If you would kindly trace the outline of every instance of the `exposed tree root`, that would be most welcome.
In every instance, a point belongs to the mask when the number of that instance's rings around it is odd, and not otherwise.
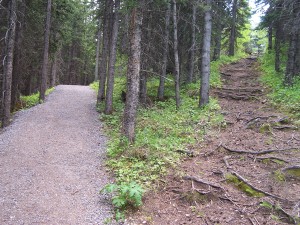
[[[298,127],[294,126],[275,126],[271,128],[281,130],[289,129],[294,130],[298,130]]]
[[[237,177],[240,180],[246,184],[254,190],[258,192],[262,193],[267,196],[272,197],[278,200],[285,202],[290,202],[290,200],[284,199],[278,196],[272,194],[268,192],[262,190],[258,188],[253,185],[246,179],[236,172],[232,170],[230,170],[230,173]]]
[[[268,157],[255,157],[255,159],[262,160],[276,160],[281,161],[285,163],[289,163],[291,162],[284,159],[278,157],[270,156]]]
[[[256,155],[260,155],[276,152],[282,152],[295,150],[299,150],[300,148],[294,148],[280,149],[276,149],[264,150],[257,152],[259,151],[253,151],[241,150],[237,150],[231,149],[228,147],[224,145],[219,146],[222,147],[226,150],[230,152],[239,153],[252,154]]]
[[[211,186],[212,187],[224,190],[220,185],[211,183],[207,181],[203,180],[202,179],[191,176],[184,176],[183,178],[184,180],[188,180],[195,181],[195,182]]]

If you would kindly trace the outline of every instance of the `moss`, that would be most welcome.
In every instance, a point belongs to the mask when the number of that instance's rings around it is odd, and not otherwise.
[[[291,169],[286,169],[285,172],[286,173],[289,175],[300,178],[300,168],[293,168]]]
[[[248,185],[242,181],[237,177],[236,176],[231,174],[227,174],[226,176],[226,180],[231,183],[232,183],[239,189],[248,195],[254,197],[263,197],[264,195],[264,194],[253,189]]]
[[[259,132],[265,134],[271,134],[272,132],[272,126],[268,123],[264,123],[266,124],[262,124],[259,129]]]
[[[273,172],[275,179],[280,182],[284,182],[285,180],[285,175],[281,172],[283,171],[277,170]]]

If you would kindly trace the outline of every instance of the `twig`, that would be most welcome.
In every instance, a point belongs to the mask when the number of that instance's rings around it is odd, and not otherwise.
[[[184,180],[188,180],[195,181],[195,182],[205,184],[215,188],[222,189],[222,190],[224,189],[220,186],[216,184],[214,184],[204,180],[191,176],[184,176],[183,178]]]
[[[263,150],[258,152],[256,151],[239,150],[230,149],[230,148],[224,145],[221,145],[221,147],[222,147],[226,150],[230,152],[238,153],[242,153],[258,155],[266,154],[275,152],[279,152],[295,150],[299,150],[300,148],[296,148],[295,146],[295,148],[281,149],[277,149]]]
[[[227,169],[231,169],[232,168],[229,164],[227,160],[228,158],[229,160],[230,156],[225,156],[223,159],[224,162],[227,168]]]
[[[234,171],[229,171],[234,175],[238,178],[238,179],[242,181],[249,186],[254,190],[261,193],[265,194],[267,196],[275,198],[275,199],[287,202],[291,202],[289,200],[281,198],[281,197],[274,195],[268,192],[262,190],[256,187],[250,183],[249,182],[249,181],[236,172]]]
[[[209,152],[204,154],[204,156],[207,156],[205,157],[209,156],[214,152],[220,147],[222,146],[222,142],[220,142],[218,146],[216,148]]]

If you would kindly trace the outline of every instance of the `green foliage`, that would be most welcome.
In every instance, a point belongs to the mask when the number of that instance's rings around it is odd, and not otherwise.
[[[270,94],[268,96],[270,99],[272,104],[277,107],[292,114],[296,118],[300,118],[300,79],[295,80],[294,85],[290,87],[283,86],[283,82],[284,76],[283,72],[276,72],[274,68],[274,63],[275,59],[273,51],[272,53],[267,53],[262,57],[261,62],[261,68],[263,72],[263,75],[261,79],[263,83],[267,85],[271,90]],[[284,68],[281,69],[284,71]]]
[[[142,205],[142,196],[145,191],[143,189],[140,185],[134,182],[129,182],[131,183],[110,184],[106,185],[101,191],[101,192],[112,193],[113,195],[112,200],[112,204],[115,206],[116,210],[116,219],[117,221],[125,219],[124,218],[124,209],[129,206],[133,207],[137,207]]]
[[[20,96],[20,109],[25,109],[30,108],[38,104],[39,104],[39,92],[36,93],[29,96]],[[46,90],[46,96],[53,92],[56,89],[53,87]]]
[[[273,171],[275,172],[273,173],[276,180],[280,182],[284,182],[285,180],[285,176],[281,170],[275,170],[277,171]]]
[[[232,183],[238,188],[247,194],[247,195],[255,197],[263,197],[264,195],[264,194],[253,189],[248,185],[239,179],[239,178],[232,174],[226,174],[226,177],[227,181]]]

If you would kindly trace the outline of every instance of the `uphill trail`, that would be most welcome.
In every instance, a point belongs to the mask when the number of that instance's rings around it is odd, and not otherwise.
[[[104,224],[105,219],[111,216],[112,210],[108,200],[103,196],[99,195],[99,190],[107,183],[109,178],[105,172],[104,164],[106,139],[101,133],[101,124],[98,119],[98,115],[95,109],[95,93],[87,86],[69,86],[59,85],[53,93],[49,95],[45,102],[30,109],[17,113],[13,123],[0,134],[0,224],[11,225],[28,224]]]
[[[292,174],[292,168],[299,172],[300,162],[300,135],[299,128],[293,124],[292,119],[269,104],[267,96],[268,90],[259,83],[260,72],[257,68],[258,64],[254,58],[247,58],[221,67],[221,72],[223,84],[221,88],[216,88],[211,91],[211,95],[218,98],[221,108],[220,112],[224,115],[225,124],[206,132],[203,142],[192,147],[188,150],[194,152],[194,157],[186,157],[181,165],[176,170],[171,172],[159,186],[159,191],[146,198],[144,207],[129,220],[127,224],[139,224],[151,220],[151,224],[206,224],[210,225],[215,224],[229,225],[236,224],[252,225],[267,224],[300,224],[300,178]]]

